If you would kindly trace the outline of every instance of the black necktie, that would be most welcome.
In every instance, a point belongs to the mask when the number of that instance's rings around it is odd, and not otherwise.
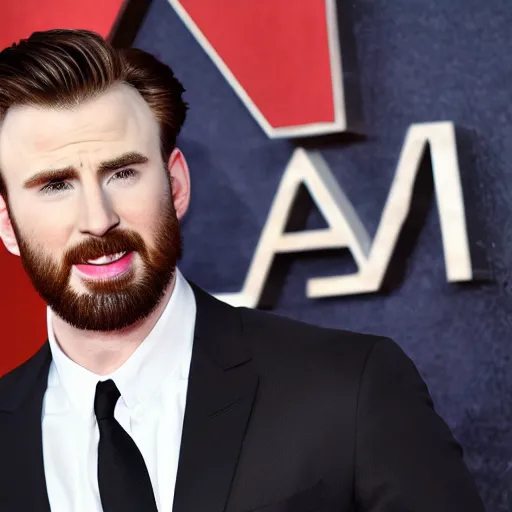
[[[98,448],[98,479],[101,502],[104,512],[158,512],[149,475],[143,458],[133,439],[114,418],[115,406],[121,394],[112,379],[97,384],[94,404],[94,408],[99,428],[100,436]]]

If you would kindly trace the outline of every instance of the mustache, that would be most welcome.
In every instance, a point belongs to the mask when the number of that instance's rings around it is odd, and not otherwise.
[[[134,251],[139,252],[143,257],[147,251],[146,246],[141,236],[133,231],[115,230],[101,237],[88,239],[83,241],[66,251],[63,261],[68,268],[77,264],[86,264],[88,260],[93,260],[105,255],[113,254],[123,252],[129,253]]]

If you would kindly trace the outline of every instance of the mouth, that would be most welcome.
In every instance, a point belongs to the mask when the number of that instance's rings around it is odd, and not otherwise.
[[[110,255],[104,255],[96,259],[92,260],[87,260],[87,264],[92,265],[103,265],[113,263],[119,260],[127,254],[125,250],[124,252],[121,252]]]
[[[120,252],[115,254],[105,255],[95,259],[89,260],[88,259],[86,264],[78,264],[74,265],[79,275],[88,279],[99,280],[105,280],[119,277],[127,272],[131,268],[134,252]]]

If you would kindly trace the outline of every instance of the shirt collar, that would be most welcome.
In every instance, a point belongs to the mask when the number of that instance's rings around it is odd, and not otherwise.
[[[90,417],[93,413],[94,396],[97,382],[110,379],[114,380],[128,409],[138,406],[143,407],[160,392],[163,379],[187,380],[192,350],[196,312],[196,304],[193,290],[177,268],[174,289],[167,305],[151,332],[122,366],[109,375],[97,375],[74,362],[59,347],[54,334],[52,322],[53,311],[47,307],[47,331],[55,370],[49,380],[49,387],[61,386],[73,406],[85,416]]]

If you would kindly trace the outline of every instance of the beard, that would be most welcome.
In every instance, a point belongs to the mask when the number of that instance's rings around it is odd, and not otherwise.
[[[181,258],[182,244],[178,221],[171,197],[154,232],[154,247],[149,248],[138,233],[130,230],[115,229],[101,237],[88,239],[66,251],[60,263],[56,263],[50,256],[46,254],[43,247],[31,245],[27,237],[22,235],[12,216],[10,216],[18,243],[22,264],[37,292],[56,314],[69,324],[81,330],[100,331],[117,331],[133,325],[149,316],[156,308],[163,297],[175,273],[177,261]],[[88,292],[78,293],[69,285],[73,265],[82,264],[105,255],[132,251],[139,255],[138,276],[133,264],[129,270],[118,278],[106,280],[81,280]]]

